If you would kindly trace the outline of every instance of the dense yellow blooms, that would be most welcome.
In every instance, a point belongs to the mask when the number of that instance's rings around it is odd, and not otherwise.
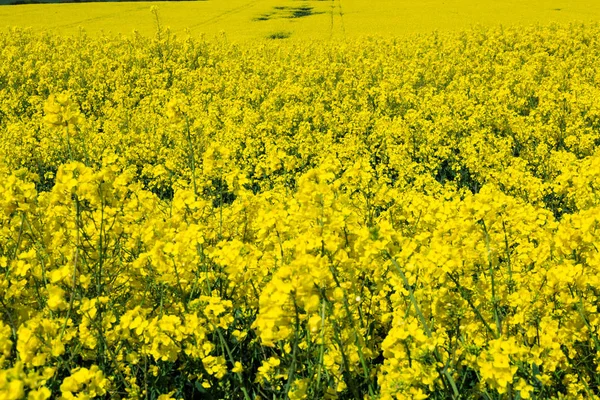
[[[371,398],[394,399],[457,398],[597,398],[600,394],[600,150],[599,26],[555,25],[546,27],[479,29],[454,34],[415,36],[409,40],[371,39],[327,43],[239,45],[163,35],[155,38],[64,38],[16,30],[0,39],[0,393],[2,399],[174,398]]]

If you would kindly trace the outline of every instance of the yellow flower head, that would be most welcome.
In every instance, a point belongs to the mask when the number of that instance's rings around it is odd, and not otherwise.
[[[45,103],[44,108],[45,115],[44,118],[44,122],[50,126],[57,127],[75,127],[79,125],[83,122],[83,117],[76,102],[74,102],[71,95],[67,92],[64,92],[57,95],[50,95]]]

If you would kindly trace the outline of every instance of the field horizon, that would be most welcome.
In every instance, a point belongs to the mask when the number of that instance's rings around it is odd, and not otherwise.
[[[224,32],[228,39],[240,42],[268,38],[311,39],[349,38],[367,35],[388,36],[403,36],[407,34],[466,29],[476,25],[489,26],[503,26],[557,23],[587,23],[600,21],[600,3],[591,5],[585,1],[568,1],[564,0],[521,2],[515,0],[498,2],[467,0],[443,1],[439,0],[419,2],[383,0],[368,3],[358,0],[305,1],[289,0],[233,0],[228,2],[209,0],[205,1],[149,2],[118,2],[12,5],[0,7],[0,29],[16,28],[30,28],[35,32],[51,32],[59,34],[77,35],[81,29],[92,35],[104,34],[131,35],[134,30],[140,34],[150,36],[156,34],[156,20],[149,7],[158,6],[161,25],[178,34],[204,35],[208,38],[219,36]]]

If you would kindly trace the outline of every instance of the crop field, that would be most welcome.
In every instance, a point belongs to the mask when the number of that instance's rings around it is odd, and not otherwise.
[[[0,8],[0,29],[11,27],[30,27],[37,32],[50,32],[78,36],[80,28],[93,35],[104,33],[130,35],[134,30],[149,37],[156,32],[155,18],[148,12],[150,5],[158,5],[163,25],[179,35],[187,31],[196,36],[203,34],[209,39],[225,33],[228,39],[239,42],[273,37],[303,40],[369,36],[394,36],[418,33],[428,33],[434,30],[445,31],[469,28],[473,25],[494,26],[501,24],[506,26],[517,25],[600,21],[600,2],[583,0],[371,0],[205,0],[207,1],[142,3],[138,2],[22,5]]]
[[[600,399],[600,25],[594,21],[597,6],[579,2],[472,2],[463,1],[387,2],[332,1],[229,2],[219,8],[213,3],[140,3],[9,6],[0,9],[0,22],[21,26],[0,33],[0,399],[491,399]],[[450,11],[478,17],[475,27]],[[403,26],[396,21],[411,13],[420,17]],[[188,9],[206,12],[200,21]],[[35,12],[48,17],[36,26]]]

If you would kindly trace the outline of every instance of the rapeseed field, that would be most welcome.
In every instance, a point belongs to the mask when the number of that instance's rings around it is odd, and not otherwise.
[[[43,33],[15,28],[0,36],[0,399],[9,399],[461,399],[579,399],[600,397],[600,25],[570,23],[477,28],[394,37],[291,41],[265,40],[238,43],[223,36],[208,39],[163,28],[159,11],[154,7],[155,34],[123,36]]]

